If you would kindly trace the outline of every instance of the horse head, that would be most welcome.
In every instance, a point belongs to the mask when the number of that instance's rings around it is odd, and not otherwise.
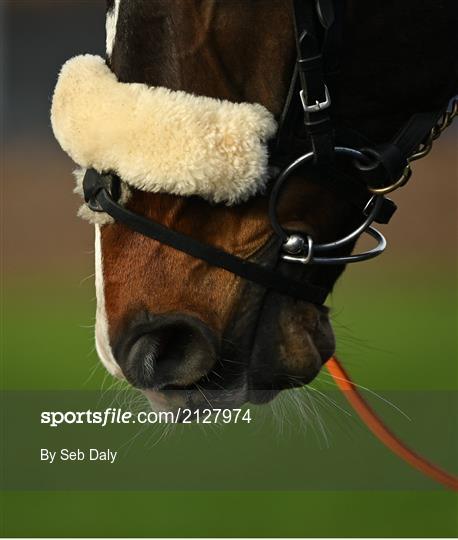
[[[271,399],[281,390],[309,383],[334,351],[335,342],[327,307],[268,289],[138,233],[114,220],[96,223],[97,352],[110,372],[144,391],[157,407],[171,408],[185,404],[192,407],[234,405],[248,401],[260,403]],[[168,0],[109,0],[107,8],[107,65],[120,83],[133,83],[237,103],[260,104],[279,121],[288,92],[297,53],[290,0],[225,1],[207,0],[172,1]],[[159,190],[147,191],[134,187],[125,201],[126,208],[202,242],[268,268],[280,268],[289,278],[331,291],[345,264],[313,266],[280,263],[268,211],[271,186],[267,182],[265,188],[232,204],[195,195],[188,196]],[[425,95],[438,93],[427,80],[421,90],[407,93],[401,103],[390,82],[383,81],[373,90],[365,72],[375,69],[373,60],[362,70],[368,60],[355,41],[353,33],[372,45],[375,39],[357,23],[366,8],[350,1],[345,17],[348,37],[340,62],[341,70],[334,75],[335,117],[344,122],[350,115],[359,129],[376,140],[391,133]],[[285,230],[295,230],[324,244],[353,231],[361,223],[361,213],[340,191],[308,178],[306,169],[297,168],[278,200],[277,220]],[[186,127],[187,107],[163,110],[160,122],[165,126],[156,141],[166,159],[170,146],[184,144],[175,130]],[[125,155],[134,155],[142,134],[138,133],[125,140]],[[349,256],[355,242],[349,242],[336,251],[340,255]],[[383,108],[372,114],[383,91]],[[399,73],[400,83],[410,75]],[[345,67],[347,77],[342,81],[340,74]],[[366,17],[376,21],[369,9]],[[381,126],[380,114],[386,114]]]

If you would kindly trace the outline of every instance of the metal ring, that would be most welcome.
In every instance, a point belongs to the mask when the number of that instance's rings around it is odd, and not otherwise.
[[[315,252],[318,252],[336,249],[343,246],[356,239],[369,228],[377,215],[383,203],[383,197],[374,195],[366,207],[367,208],[372,202],[373,204],[372,208],[367,217],[360,226],[344,237],[336,241],[322,244],[318,244],[314,246]]]
[[[269,214],[272,227],[278,236],[282,239],[282,243],[286,243],[289,236],[281,226],[278,221],[277,210],[277,204],[280,193],[284,183],[291,175],[294,171],[314,158],[314,152],[309,152],[294,161],[283,170],[275,182],[270,195],[269,206]]]
[[[362,171],[367,172],[371,171],[377,168],[380,164],[380,157],[377,151],[373,149],[369,148],[361,148],[361,152],[363,156],[363,159],[359,158],[354,159],[354,163],[357,169]]]
[[[305,264],[346,264],[371,259],[382,253],[386,247],[386,240],[380,232],[371,226],[383,203],[383,194],[374,194],[364,210],[369,212],[361,225],[347,235],[335,241],[322,244],[313,244],[312,238],[308,235],[308,252],[306,257],[283,254],[282,259],[287,261]],[[269,205],[269,213],[273,229],[285,244],[290,236],[279,223],[276,211],[279,194],[285,182],[296,169],[310,161],[314,157],[314,153],[310,152],[298,158],[283,171],[277,180],[272,190]],[[355,240],[365,232],[377,240],[377,246],[371,250],[354,255],[331,257],[315,257],[313,253],[337,249]],[[364,158],[364,154],[360,150],[344,147],[336,147],[334,152],[358,159]]]
[[[300,157],[285,168],[275,182],[270,195],[269,208],[269,215],[272,226],[277,235],[281,238],[284,244],[287,240],[289,235],[278,222],[277,207],[278,199],[284,184],[289,177],[299,168],[312,160],[315,156],[313,152],[310,152]],[[335,152],[356,159],[364,159],[364,154],[358,150],[346,147],[335,147]]]
[[[405,168],[400,178],[392,185],[380,188],[376,188],[368,187],[369,191],[377,195],[385,195],[390,193],[403,186],[407,183],[411,176],[412,171],[409,163]]]
[[[311,264],[318,264],[328,265],[341,264],[348,264],[373,259],[382,253],[386,249],[387,243],[385,238],[382,233],[376,229],[369,226],[364,232],[368,234],[377,240],[377,246],[374,248],[365,252],[347,256],[337,257],[314,257]]]

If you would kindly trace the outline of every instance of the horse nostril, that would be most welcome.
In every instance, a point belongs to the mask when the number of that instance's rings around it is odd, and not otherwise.
[[[201,322],[189,317],[173,315],[159,317],[148,324],[148,329],[141,325],[141,333],[134,327],[130,332],[129,346],[121,348],[121,352],[118,356],[118,361],[127,379],[136,387],[160,389],[166,386],[187,386],[192,384],[203,376],[212,367],[215,357],[214,339],[209,330]]]

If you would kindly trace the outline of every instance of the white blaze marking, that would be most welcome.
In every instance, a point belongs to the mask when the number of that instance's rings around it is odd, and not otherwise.
[[[115,42],[117,25],[121,0],[115,0],[113,8],[107,13],[106,22],[106,52],[108,57],[111,58]]]
[[[103,271],[103,265],[101,245],[100,225],[95,225],[95,274],[96,296],[97,301],[95,334],[96,348],[98,354],[102,362],[108,371],[113,375],[118,377],[122,377],[122,373],[112,353],[109,341],[108,326],[108,322],[106,314]]]
[[[111,374],[118,377],[122,377],[122,372],[113,355],[109,341],[108,322],[106,312],[102,256],[100,226],[96,224],[95,229],[95,274],[96,296],[97,302],[95,335],[96,349],[99,357],[106,368]],[[116,36],[117,25],[121,0],[115,0],[113,8],[107,13],[106,22],[106,53],[108,58],[111,58],[115,42]]]

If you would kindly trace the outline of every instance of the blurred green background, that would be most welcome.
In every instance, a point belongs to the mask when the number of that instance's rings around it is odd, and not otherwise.
[[[2,21],[2,110],[4,134],[2,168],[3,231],[2,242],[2,389],[18,391],[49,390],[97,390],[111,384],[93,352],[94,309],[92,228],[75,217],[80,200],[73,194],[72,163],[59,149],[50,130],[48,109],[59,66],[72,55],[87,52],[104,54],[104,0],[0,0]],[[456,149],[456,125],[437,143],[430,157],[415,165],[415,175],[410,185],[394,196],[401,210],[384,230],[390,243],[385,257],[348,268],[330,300],[341,359],[358,383],[379,393],[424,391],[425,398],[438,392],[457,391],[457,172]],[[95,492],[9,491],[2,493],[2,531],[4,536],[446,536],[458,535],[456,496],[435,486],[425,491],[350,491],[338,486],[332,491],[308,491],[305,484],[303,491],[246,491],[132,492]],[[338,419],[357,437],[370,439],[371,435],[342,416]],[[431,427],[409,411],[427,443]],[[446,416],[437,418],[436,433],[451,428]],[[300,452],[300,438],[289,436],[292,453]],[[323,392],[331,388],[323,375],[315,386]],[[178,441],[185,453],[194,450],[182,435]],[[389,406],[379,406],[379,413],[388,414]],[[339,452],[337,445],[326,452]]]

